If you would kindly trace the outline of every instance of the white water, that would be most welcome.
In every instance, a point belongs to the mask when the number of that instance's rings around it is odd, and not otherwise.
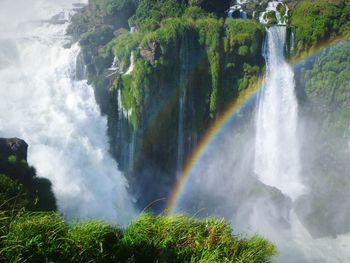
[[[130,59],[130,65],[125,74],[126,75],[130,75],[134,69],[135,65],[135,61],[134,52],[131,52]]]
[[[272,11],[275,13],[278,25],[286,25],[286,19],[288,16],[289,9],[287,4],[283,3],[285,2],[281,0],[272,0],[274,1],[269,1],[265,10],[265,11],[260,14],[259,19],[260,23],[264,24],[268,24],[268,19],[265,18],[265,14],[270,11]],[[277,9],[280,4],[284,5],[285,9],[286,7],[286,12],[283,14],[280,13]]]
[[[179,112],[178,131],[178,135],[177,142],[178,140],[177,151],[177,175],[180,175],[181,173],[184,160],[184,143],[185,145],[184,136],[184,119],[185,109],[186,93],[186,89],[183,89],[179,98]]]
[[[0,0],[0,57],[7,57],[0,70],[0,137],[21,137],[29,143],[29,162],[36,167],[38,175],[51,180],[60,211],[68,218],[102,218],[118,224],[126,224],[134,215],[132,200],[127,192],[127,181],[108,152],[108,142],[106,134],[107,121],[102,116],[94,98],[93,89],[84,81],[75,81],[76,59],[79,53],[79,48],[76,44],[66,50],[63,46],[67,42],[65,31],[68,24],[53,24],[41,22],[63,11],[63,17],[70,18],[73,0],[56,1],[52,0],[40,0],[24,1]],[[4,43],[12,52],[3,52]]]
[[[267,43],[265,53],[267,68],[265,87],[261,94],[256,119],[255,165],[254,170],[260,180],[264,183],[270,186],[274,186],[293,199],[302,194],[305,189],[300,179],[301,163],[299,151],[298,127],[298,105],[295,93],[294,73],[285,60],[284,55],[284,50],[286,35],[286,27],[276,26],[267,29]]]
[[[294,210],[294,203],[283,197],[276,191],[255,183],[250,177],[257,176],[259,180],[282,190],[285,194],[293,199],[306,191],[301,179],[306,180],[309,175],[306,169],[302,170],[300,157],[299,138],[303,134],[298,134],[298,106],[294,92],[295,87],[293,72],[285,60],[283,52],[285,40],[285,28],[281,27],[268,28],[268,37],[264,53],[267,60],[267,74],[265,82],[265,87],[260,95],[256,114],[250,123],[250,111],[242,112],[242,117],[232,118],[233,124],[221,128],[193,167],[186,186],[179,198],[175,212],[188,213],[192,216],[210,216],[223,217],[230,221],[235,233],[258,234],[267,238],[275,244],[278,250],[278,254],[272,262],[285,263],[344,263],[349,262],[350,254],[350,234],[342,234],[334,237],[330,236],[319,238],[313,238]],[[334,217],[340,217],[348,211],[342,207]],[[339,207],[339,202],[343,203],[347,200],[333,199],[334,207]],[[319,220],[312,214],[314,225],[322,224]],[[321,213],[329,214],[327,206],[320,208]],[[304,153],[303,160],[306,165],[309,160]],[[255,176],[250,170],[255,165]],[[311,186],[320,189],[319,185]],[[309,208],[305,207],[306,215]]]
[[[186,101],[186,94],[187,90],[186,88],[189,70],[189,62],[190,64],[189,57],[189,45],[187,35],[182,40],[182,46],[180,50],[180,64],[181,64],[179,80],[179,87],[180,91],[178,104],[179,106],[178,127],[177,150],[177,162],[176,167],[177,177],[181,174],[184,162],[185,152],[185,123]]]

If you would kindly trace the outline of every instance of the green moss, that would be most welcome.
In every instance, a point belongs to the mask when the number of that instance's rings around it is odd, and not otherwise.
[[[249,52],[245,55],[256,55],[257,51],[261,48],[260,46],[261,40],[264,34],[264,27],[260,24],[253,20],[229,19],[225,21],[226,25],[224,44],[224,52],[232,52],[237,53],[237,51],[241,46],[245,46],[249,47]]]
[[[223,21],[212,18],[203,18],[196,21],[195,25],[198,32],[199,38],[199,43],[205,47],[207,52],[210,68],[210,72],[212,83],[212,89],[211,91],[209,107],[211,118],[215,118],[217,111],[217,99],[219,78],[220,62],[220,44]]]
[[[159,43],[163,54],[167,53],[167,48],[173,43],[179,40],[184,35],[185,31],[189,29],[191,26],[189,21],[178,18],[170,18],[165,20],[160,24],[160,28],[152,32],[147,33],[142,40],[141,47],[147,47],[149,43],[154,42]]]
[[[17,159],[15,155],[12,155],[8,157],[8,162],[12,163],[16,163],[17,161]]]
[[[79,42],[82,47],[95,47],[93,48],[107,44],[113,37],[113,31],[112,27],[108,26],[101,26],[93,31],[82,34]]]
[[[119,62],[126,68],[129,66],[131,53],[134,50],[138,47],[142,37],[141,33],[136,32],[134,33],[125,32],[121,34],[116,38],[109,44],[113,47],[113,51],[114,55],[118,58]]]
[[[238,54],[241,56],[247,56],[249,54],[249,50],[248,46],[247,46],[243,45],[245,46],[240,46],[238,50]]]

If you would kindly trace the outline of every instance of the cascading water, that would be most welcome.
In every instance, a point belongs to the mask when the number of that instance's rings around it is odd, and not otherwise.
[[[300,162],[298,132],[297,128],[298,124],[298,105],[295,93],[294,73],[291,68],[287,63],[284,56],[284,50],[286,35],[286,28],[282,26],[275,26],[267,29],[267,41],[265,51],[265,56],[267,68],[265,87],[261,93],[260,96],[256,119],[255,165],[254,170],[260,180],[267,185],[276,187],[289,196],[294,199],[304,192],[304,187],[300,180],[301,163]]]
[[[185,123],[184,117],[185,119],[186,101],[186,82],[189,69],[189,52],[188,39],[185,35],[182,40],[182,45],[180,51],[180,64],[181,64],[179,81],[180,85],[179,106],[178,130],[177,149],[177,158],[176,171],[178,175],[181,173],[183,162],[184,164],[185,144],[185,137],[184,133],[185,129]]]
[[[182,167],[184,159],[184,116],[185,106],[186,90],[184,89],[181,93],[179,100],[179,109],[178,138],[178,143],[177,148],[178,146],[177,153],[177,173],[180,174],[181,172]]]
[[[106,134],[106,119],[102,117],[95,100],[92,87],[84,80],[78,81],[76,77],[76,63],[80,50],[76,43],[69,48],[62,48],[67,42],[65,31],[68,24],[67,20],[72,13],[72,1],[34,0],[29,4],[25,1],[17,1],[15,6],[11,0],[1,1],[0,20],[0,25],[4,25],[10,17],[12,28],[0,28],[0,48],[5,42],[12,51],[0,56],[7,56],[8,63],[3,63],[0,72],[0,137],[11,137],[15,136],[25,139],[29,144],[29,162],[37,168],[37,174],[51,180],[60,211],[68,218],[102,218],[118,224],[126,224],[134,215],[132,200],[127,192],[127,182],[118,169],[117,165],[108,152],[108,142]],[[65,18],[54,23],[48,19],[61,10]],[[25,13],[21,14],[17,6],[21,6]],[[13,19],[20,18],[19,22]]]

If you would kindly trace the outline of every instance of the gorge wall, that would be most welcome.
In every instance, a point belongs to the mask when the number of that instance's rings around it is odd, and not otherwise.
[[[80,38],[83,59],[81,63],[85,62],[87,77],[95,88],[95,95],[103,113],[107,115],[111,150],[121,169],[126,173],[141,208],[145,207],[156,200],[166,198],[170,187],[174,182],[188,154],[194,149],[202,135],[210,125],[240,93],[256,82],[265,72],[265,64],[262,50],[265,33],[264,26],[258,22],[258,13],[265,11],[269,1],[243,1],[242,7],[249,19],[226,19],[231,2],[197,1],[161,1],[156,3],[148,0],[132,1],[113,0],[109,1],[90,0],[89,5],[73,18],[73,23],[68,32]],[[349,13],[347,1],[292,1],[284,5],[277,4],[276,10],[263,13],[263,19],[269,26],[282,22],[287,25],[286,53],[292,58],[301,57],[317,49],[322,42],[335,40],[338,36],[347,34]],[[162,209],[166,203],[161,201],[151,205],[154,210]],[[148,189],[152,183],[152,192]]]

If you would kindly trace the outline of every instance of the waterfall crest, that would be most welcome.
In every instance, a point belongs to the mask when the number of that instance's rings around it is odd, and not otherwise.
[[[284,49],[286,38],[286,29],[283,25],[267,28],[267,38],[264,55],[266,60],[267,72],[265,86],[260,95],[256,118],[256,128],[255,161],[254,170],[260,181],[270,186],[274,186],[293,199],[295,199],[303,193],[304,187],[300,180],[301,164],[299,151],[298,126],[298,105],[295,90],[294,74],[291,68],[287,63],[284,56]]]

